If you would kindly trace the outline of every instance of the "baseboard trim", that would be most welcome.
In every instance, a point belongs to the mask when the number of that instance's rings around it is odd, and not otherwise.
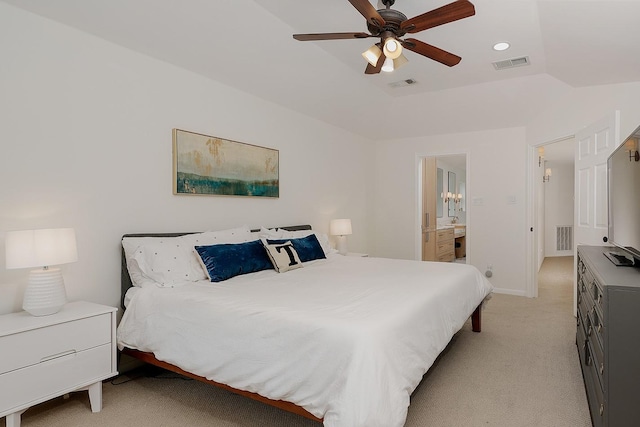
[[[504,294],[518,296],[526,297],[526,292],[523,290],[516,290],[500,288],[494,288],[492,293],[500,294]]]

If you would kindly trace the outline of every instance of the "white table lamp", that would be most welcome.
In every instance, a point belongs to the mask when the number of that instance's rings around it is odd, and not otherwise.
[[[6,269],[13,269],[39,267],[43,268],[33,270],[29,273],[28,284],[24,294],[23,309],[35,316],[42,316],[56,313],[64,306],[67,300],[62,274],[60,268],[49,268],[51,266],[69,263],[77,261],[77,251],[75,233],[74,228],[62,228],[58,229],[45,229],[6,232]]]
[[[337,236],[336,249],[337,247],[339,254],[346,255],[348,251],[347,246],[346,236],[352,234],[352,227],[350,219],[336,219],[330,221],[330,234],[336,236]]]

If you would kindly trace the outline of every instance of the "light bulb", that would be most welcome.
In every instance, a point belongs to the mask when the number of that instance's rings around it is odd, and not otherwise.
[[[393,59],[387,57],[384,62],[382,67],[381,70],[385,72],[390,72],[394,71],[394,68]]]
[[[390,37],[385,40],[383,49],[384,53],[387,58],[395,59],[399,57],[402,53],[402,47],[399,42],[395,38]]]

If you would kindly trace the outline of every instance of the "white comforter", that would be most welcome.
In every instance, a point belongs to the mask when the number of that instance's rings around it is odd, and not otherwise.
[[[274,271],[265,271],[237,277],[220,283],[198,282],[172,288],[149,286],[134,289],[117,333],[119,346],[154,353],[157,358],[200,376],[273,399],[293,402],[322,419],[326,427],[385,427],[402,426],[405,422],[411,394],[435,359],[491,290],[491,286],[478,270],[471,265],[329,255],[328,259],[306,263],[303,268],[279,274]]]

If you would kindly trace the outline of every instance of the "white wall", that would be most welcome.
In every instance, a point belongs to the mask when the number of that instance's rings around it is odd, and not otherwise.
[[[120,295],[120,238],[123,233],[220,229],[246,224],[250,226],[309,223],[321,231],[327,231],[330,218],[350,216],[355,233],[348,240],[352,251],[366,252],[370,185],[370,164],[374,159],[366,140],[178,68],[0,3],[0,94],[0,121],[2,130],[0,164],[0,239],[3,243],[6,230],[58,227],[75,227],[78,241],[79,262],[63,266],[68,297],[118,306]],[[172,195],[172,128],[180,128],[280,150],[280,199]],[[4,243],[0,247],[0,313],[20,309],[27,271],[4,269]]]
[[[556,230],[556,226],[561,226],[574,225],[574,190],[575,184],[573,164],[545,161],[545,168],[550,168],[553,172],[548,182],[544,182],[544,205],[545,241],[544,255],[548,257],[561,256],[569,256],[573,255],[573,249],[562,251],[557,251]]]
[[[524,127],[459,134],[452,134],[377,143],[375,166],[377,172],[375,183],[376,192],[373,222],[375,242],[372,252],[377,256],[410,259],[419,259],[419,236],[417,194],[417,165],[419,157],[463,153],[467,153],[469,166],[466,173],[467,210],[466,214],[467,232],[467,263],[477,266],[483,273],[488,265],[492,265],[494,274],[491,280],[497,291],[525,296],[525,210],[526,148]]]
[[[546,143],[570,135],[574,135],[580,130],[598,121],[611,114],[616,110],[620,110],[620,138],[624,139],[640,125],[640,81],[630,83],[579,88],[558,100],[537,116],[532,118],[526,127],[527,141],[531,146]]]

